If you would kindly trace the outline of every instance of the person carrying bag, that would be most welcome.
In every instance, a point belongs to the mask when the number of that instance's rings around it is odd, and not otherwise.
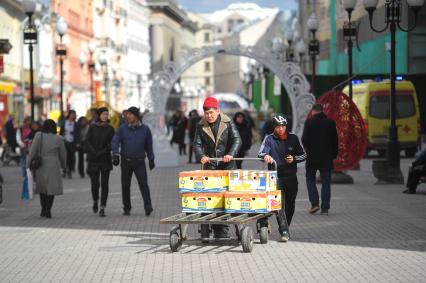
[[[57,130],[56,124],[53,120],[49,119],[44,122],[42,129],[42,133],[36,133],[28,156],[27,165],[34,170],[31,170],[34,175],[35,189],[35,193],[40,195],[41,211],[40,216],[42,217],[51,218],[51,210],[55,196],[63,194],[63,183],[61,175],[61,168],[66,169],[66,151],[63,138],[56,134]]]

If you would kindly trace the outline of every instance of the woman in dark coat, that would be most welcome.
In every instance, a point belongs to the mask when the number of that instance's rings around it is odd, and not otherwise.
[[[101,185],[101,194],[99,216],[101,217],[105,217],[105,209],[107,201],[109,189],[109,180],[110,172],[112,169],[111,142],[114,135],[114,128],[109,124],[108,117],[108,110],[106,107],[98,108],[98,121],[94,124],[90,125],[86,138],[86,144],[85,144],[88,155],[88,165],[87,172],[90,177],[93,202],[93,212],[98,213],[99,192],[99,188]]]
[[[245,115],[243,112],[238,112],[234,115],[233,119],[239,133],[242,141],[242,145],[236,157],[238,158],[242,158],[246,156],[247,152],[251,147],[252,133],[251,128]],[[236,160],[236,164],[238,170],[242,168],[242,160]]]
[[[177,110],[170,122],[170,124],[173,128],[173,134],[170,143],[171,147],[176,142],[179,146],[179,155],[186,155],[185,140],[185,133],[187,126],[188,120],[185,116],[185,115],[181,110]]]
[[[35,136],[31,146],[27,161],[27,167],[29,167],[33,159],[39,156],[42,156],[41,166],[33,172],[36,185],[35,193],[40,195],[40,201],[42,208],[40,216],[42,217],[51,218],[51,209],[53,205],[54,196],[63,194],[63,186],[60,169],[65,169],[66,165],[66,151],[64,141],[62,137],[56,135],[57,129],[56,123],[53,120],[49,119],[44,122],[42,129],[42,133],[38,132]]]

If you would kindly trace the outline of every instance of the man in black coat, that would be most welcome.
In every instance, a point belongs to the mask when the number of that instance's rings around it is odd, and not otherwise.
[[[207,97],[203,106],[204,112],[204,116],[197,125],[193,144],[194,150],[197,160],[203,164],[204,169],[213,170],[227,170],[234,169],[235,164],[232,160],[237,154],[242,144],[242,141],[235,125],[231,119],[226,115],[220,112],[218,108],[218,101],[212,97]],[[208,158],[223,158],[224,162],[210,161]]]
[[[323,112],[323,106],[320,104],[315,104],[312,109],[313,116],[305,122],[304,130],[302,138],[302,142],[305,148],[307,154],[306,167],[306,180],[309,197],[311,204],[311,208],[309,209],[309,213],[314,214],[320,209],[320,202],[315,177],[317,169],[320,173],[322,187],[321,190],[321,213],[328,215],[328,211],[330,207],[330,199],[331,195],[330,190],[331,176],[331,172],[333,168],[333,160],[337,157],[338,151],[338,139],[336,127],[336,123],[328,118]]]
[[[232,120],[227,116],[219,111],[218,106],[218,101],[213,97],[207,97],[203,103],[204,116],[197,125],[193,144],[194,150],[197,160],[202,163],[204,169],[213,170],[230,170],[235,168],[235,164],[232,159],[237,155],[242,143],[240,136],[236,127]],[[226,225],[212,225],[215,238],[229,238],[229,227]],[[223,162],[221,162],[210,160],[210,158],[223,158]]]

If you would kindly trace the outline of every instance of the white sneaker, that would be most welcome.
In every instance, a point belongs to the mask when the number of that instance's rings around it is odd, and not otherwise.
[[[282,232],[280,240],[282,241],[280,242],[288,242],[290,240],[290,236],[288,232]]]

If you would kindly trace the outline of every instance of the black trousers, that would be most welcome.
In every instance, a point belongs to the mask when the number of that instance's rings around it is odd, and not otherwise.
[[[237,170],[238,169],[242,169],[242,164],[243,160],[237,160],[235,161],[236,165]],[[245,154],[245,151],[239,151],[236,156],[238,158],[244,158]]]
[[[193,142],[192,140],[188,146],[188,157],[189,155],[188,162],[191,163],[192,161],[193,149],[192,142]],[[196,162],[197,162],[197,160],[193,161]]]
[[[295,201],[297,196],[298,190],[298,181],[296,175],[284,176],[278,176],[278,187],[281,191],[282,197],[282,209],[277,215],[277,220],[279,227],[279,232],[287,231],[291,223],[294,214],[295,208]]]
[[[84,166],[85,168],[85,154],[84,150],[80,148],[79,150],[78,148],[78,171],[81,177],[84,177],[85,175]]]
[[[179,145],[179,155],[186,155],[186,146],[184,142],[180,142]]]
[[[75,171],[75,164],[76,156],[75,158],[76,147],[74,143],[71,143],[65,142],[65,144],[67,155],[67,164],[66,171],[69,173]]]
[[[90,172],[91,185],[92,197],[94,202],[98,202],[99,200],[99,187],[101,187],[101,193],[100,206],[102,207],[106,207],[109,191],[109,181],[110,171],[108,170],[99,170],[96,172]]]
[[[40,194],[40,202],[41,206],[44,211],[50,211],[53,205],[54,199],[54,195]]]
[[[130,211],[132,207],[131,204],[131,196],[130,191],[132,175],[134,173],[136,177],[139,187],[141,193],[143,198],[145,211],[150,210],[152,206],[149,187],[148,184],[147,174],[146,167],[144,159],[129,159],[123,158],[121,164],[122,175],[121,175],[123,207],[124,211]]]
[[[412,192],[416,192],[417,187],[419,183],[420,178],[424,176],[426,176],[426,166],[424,165],[422,166],[411,166],[409,170],[408,175],[406,187]]]

